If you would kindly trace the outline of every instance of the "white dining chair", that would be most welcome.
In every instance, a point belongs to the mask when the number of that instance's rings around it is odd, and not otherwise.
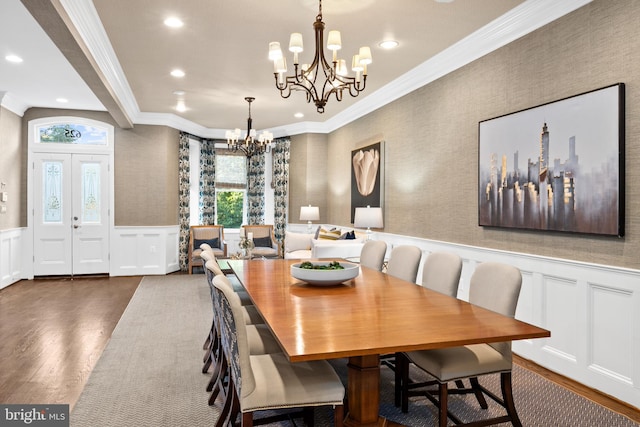
[[[392,248],[387,267],[386,273],[395,277],[414,283],[416,283],[419,268],[422,255],[422,251],[418,247],[410,245],[402,245]]]
[[[424,395],[439,407],[439,426],[446,426],[448,417],[460,425],[460,420],[448,410],[448,395],[473,393],[483,409],[489,408],[484,396],[488,396],[507,410],[505,415],[482,421],[482,425],[491,425],[499,423],[510,422],[515,426],[521,426],[514,403],[511,378],[512,364],[511,342],[505,342],[469,345],[458,347],[407,352],[399,359],[398,364],[411,362],[435,378],[436,390],[426,390]],[[512,266],[494,262],[485,262],[478,265],[470,280],[469,297],[470,303],[512,318],[514,317],[520,291],[522,279],[520,271]],[[479,384],[478,376],[500,373],[502,399]],[[469,378],[472,387],[463,389],[457,388],[449,390],[448,382]],[[406,376],[403,380],[403,387],[409,382]],[[403,390],[403,401],[408,394]]]
[[[387,247],[386,242],[379,240],[368,240],[363,245],[360,257],[360,265],[380,271],[382,271]]]
[[[449,252],[436,252],[429,253],[424,262],[421,285],[427,288],[452,297],[456,297],[458,290],[462,268],[462,259],[457,254]],[[422,383],[409,379],[409,363],[403,363],[404,359],[398,353],[396,356],[395,383],[395,402],[396,406],[402,406],[402,412],[408,412],[408,398],[411,394],[411,389],[424,387],[425,383]],[[464,388],[464,384],[460,380],[459,386]]]

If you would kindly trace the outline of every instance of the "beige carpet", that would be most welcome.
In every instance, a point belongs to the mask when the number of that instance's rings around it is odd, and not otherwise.
[[[201,373],[203,351],[201,347],[211,322],[211,311],[209,290],[203,275],[172,275],[144,278],[118,324],[108,345],[93,371],[82,394],[71,415],[71,427],[119,426],[183,426],[187,427],[212,426],[218,412],[217,407],[208,407],[205,389],[209,376]],[[515,403],[524,426],[631,427],[637,424],[516,365],[513,377]],[[410,414],[403,414],[393,404],[393,374],[387,369],[382,367],[381,390],[381,413],[390,419],[411,426],[430,426],[436,424],[434,407],[424,399],[417,398],[410,401]],[[452,396],[449,405],[463,420],[488,416],[498,410],[493,404],[487,412],[479,410],[476,402],[470,397]],[[330,425],[330,411],[316,410],[317,426]],[[345,360],[331,362],[342,377],[346,378]],[[482,379],[482,383],[497,391],[499,387],[497,377]]]

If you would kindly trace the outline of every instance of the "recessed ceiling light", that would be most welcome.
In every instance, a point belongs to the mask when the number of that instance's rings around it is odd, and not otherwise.
[[[179,101],[176,105],[175,109],[179,112],[185,112],[187,109],[185,104],[183,101]]]
[[[294,114],[294,117],[297,118],[303,118],[304,116],[304,114],[300,112],[298,112]]]
[[[164,24],[169,27],[175,28],[179,28],[183,26],[183,21],[176,17],[169,17],[164,20]]]
[[[5,58],[7,61],[15,63],[19,63],[23,62],[23,60],[22,58],[15,55],[7,55]]]
[[[181,96],[185,95],[185,91],[183,90],[177,90],[172,93],[177,96]]]
[[[379,43],[379,46],[384,49],[392,49],[398,46],[399,44],[397,41],[393,40],[386,40]]]
[[[68,101],[68,99],[64,98],[57,98],[56,101],[60,103],[67,103]]]
[[[436,2],[441,3],[451,3],[455,0],[435,0]]]
[[[173,69],[170,74],[175,77],[183,77],[185,76],[185,72],[179,69]]]

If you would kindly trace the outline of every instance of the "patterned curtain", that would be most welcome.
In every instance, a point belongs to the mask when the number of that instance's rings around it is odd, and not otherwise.
[[[204,139],[200,143],[200,171],[199,194],[199,223],[202,225],[213,225],[215,221],[215,144],[214,140]]]
[[[190,198],[190,186],[189,179],[190,175],[189,152],[189,135],[181,131],[179,145],[179,204],[178,209],[179,219],[179,263],[181,271],[187,271],[188,265],[188,246],[189,242],[190,212],[189,204]]]
[[[259,154],[248,158],[247,179],[247,204],[248,208],[247,217],[248,224],[253,225],[264,224],[264,216],[265,202],[264,198],[265,186],[265,154]]]
[[[290,159],[290,138],[282,138],[274,141],[274,146],[272,151],[273,159],[274,204],[275,211],[274,216],[275,221],[274,230],[276,240],[281,243],[283,242],[287,222],[288,200],[289,161]]]

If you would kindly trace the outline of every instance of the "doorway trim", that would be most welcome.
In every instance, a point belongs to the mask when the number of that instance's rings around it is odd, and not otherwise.
[[[114,126],[106,122],[75,116],[55,116],[31,120],[28,123],[27,200],[27,228],[24,242],[23,259],[23,265],[27,279],[33,279],[34,275],[34,208],[35,204],[34,197],[34,153],[59,153],[108,155],[109,227],[109,258],[113,251],[113,244],[115,231],[114,188]],[[104,144],[98,145],[91,144],[47,143],[41,142],[38,130],[45,126],[52,126],[55,125],[79,125],[99,129],[106,132],[106,139]],[[109,274],[111,274],[112,263],[110,261]]]

